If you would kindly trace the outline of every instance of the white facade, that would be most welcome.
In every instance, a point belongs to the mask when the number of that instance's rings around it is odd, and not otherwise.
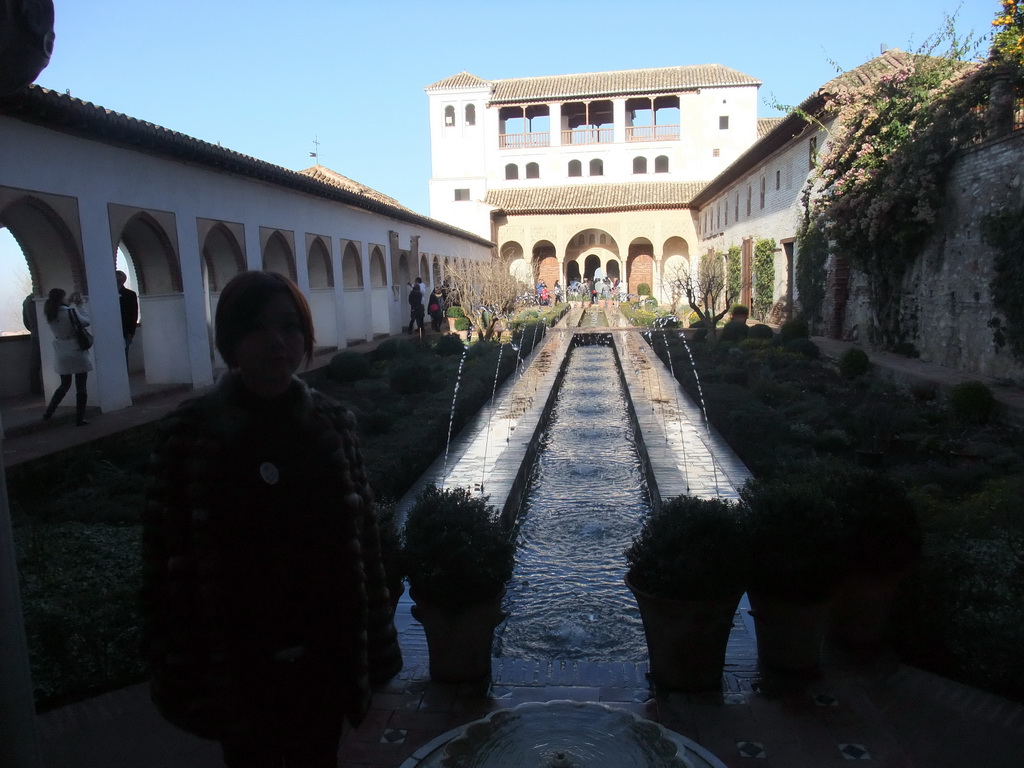
[[[702,182],[714,178],[757,139],[757,80],[717,65],[702,66],[493,81],[487,81],[464,72],[428,87],[432,172],[430,184],[430,215],[485,237],[492,237],[487,193],[496,190],[537,188],[567,185],[644,183],[649,181]]]

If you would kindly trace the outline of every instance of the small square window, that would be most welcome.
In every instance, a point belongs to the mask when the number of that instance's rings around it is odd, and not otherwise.
[[[454,201],[469,201],[469,189],[454,189]]]
[[[712,156],[715,157],[720,157],[720,149],[718,148],[713,148],[712,151]]]
[[[775,189],[778,191],[781,187],[781,171],[777,169],[776,173],[775,184]]]
[[[729,127],[729,116],[725,115],[719,117],[719,128],[722,130],[727,130]]]

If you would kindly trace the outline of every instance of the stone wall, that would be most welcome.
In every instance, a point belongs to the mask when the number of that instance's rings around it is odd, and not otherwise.
[[[992,324],[1005,321],[992,304],[990,285],[994,277],[994,249],[984,242],[981,223],[985,215],[1004,210],[1020,210],[1024,201],[1024,130],[967,149],[956,162],[947,185],[947,200],[938,218],[935,231],[904,280],[901,319],[909,340],[920,353],[920,359],[975,373],[1024,384],[1024,362],[1012,358],[1008,346],[997,344]],[[854,278],[842,336],[865,342],[870,321],[870,312],[861,274]]]

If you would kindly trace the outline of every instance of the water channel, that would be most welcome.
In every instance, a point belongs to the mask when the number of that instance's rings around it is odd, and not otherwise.
[[[509,616],[499,633],[495,655],[508,658],[640,662],[647,657],[643,629],[634,600],[622,582],[625,566],[623,552],[651,507],[646,479],[639,459],[614,352],[607,344],[584,344],[571,349],[566,371],[547,425],[519,519],[517,564],[505,603]]]

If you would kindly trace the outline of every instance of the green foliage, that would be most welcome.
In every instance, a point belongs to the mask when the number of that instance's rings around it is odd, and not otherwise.
[[[753,272],[754,281],[753,314],[755,318],[763,321],[767,318],[773,304],[775,279],[774,256],[777,247],[774,239],[758,239],[754,247]]]
[[[394,368],[389,378],[390,385],[393,391],[400,394],[411,394],[419,392],[430,391],[434,386],[431,369],[426,363],[416,360],[403,363]]]
[[[454,609],[492,597],[508,582],[512,575],[515,547],[514,538],[502,523],[495,509],[486,503],[488,499],[472,496],[466,488],[439,489],[432,484],[419,493],[407,516],[404,528],[401,560],[404,572],[417,598],[423,598],[447,608]]]
[[[650,296],[652,292],[650,284],[644,283],[640,283],[637,287],[637,296]]]
[[[660,512],[649,516],[625,553],[631,579],[639,589],[660,598],[694,600],[726,598],[739,595],[745,587],[743,564],[746,560],[749,537],[746,514],[738,506],[722,499],[703,499],[691,496],[679,496],[665,502]]]
[[[950,406],[958,421],[969,424],[987,424],[994,410],[996,402],[991,389],[981,381],[974,380],[960,383],[952,388],[950,399]]]
[[[465,317],[458,317],[455,321],[455,331],[468,331],[470,328],[470,320]]]
[[[771,479],[751,479],[740,490],[741,503],[749,510],[752,529],[752,544],[750,562],[750,589],[798,601],[815,601],[825,599],[838,584],[843,574],[843,530],[840,515],[822,475],[794,473],[788,476]]]
[[[723,342],[738,342],[748,337],[749,333],[749,329],[744,320],[729,320],[723,327],[719,335],[719,340]]]
[[[353,351],[342,351],[332,357],[327,366],[327,374],[336,381],[345,382],[355,381],[372,376],[372,367],[366,355],[362,353]]]
[[[1024,360],[1024,303],[1021,299],[1024,294],[1024,208],[1013,211],[1005,211],[985,217],[981,223],[984,240],[996,250],[993,266],[995,274],[990,286],[993,303],[1006,321],[1005,329],[998,316],[988,323],[993,329],[993,345],[998,349],[1008,342],[1010,350],[1017,360]]]
[[[409,358],[418,356],[420,352],[419,348],[409,340],[397,337],[393,337],[381,342],[373,354],[376,360],[381,361],[404,358]]]
[[[829,245],[825,223],[811,216],[808,211],[797,231],[797,251],[799,255],[795,265],[795,279],[802,309],[806,319],[820,319],[826,293],[827,265],[829,254]],[[810,187],[803,193],[803,204],[807,212],[810,208]]]
[[[386,434],[391,431],[395,420],[394,415],[388,411],[380,410],[374,410],[362,416],[359,420],[359,426],[364,433],[377,435]]]
[[[450,318],[462,318],[466,316],[463,310],[460,306],[452,306],[447,308],[445,315]]]
[[[816,359],[820,357],[820,351],[817,345],[808,338],[802,337],[797,337],[786,342],[783,346],[788,351],[796,353],[812,359]]]
[[[759,323],[750,327],[748,333],[749,338],[754,339],[772,341],[775,335],[773,328],[765,324]]]
[[[981,135],[983,111],[972,108],[986,104],[988,89],[982,78],[975,75],[976,67],[962,61],[969,56],[970,42],[959,40],[948,22],[945,30],[931,38],[917,53],[889,53],[886,65],[862,70],[828,97],[827,109],[834,118],[826,151],[822,154],[813,196],[805,195],[807,219],[801,234],[801,262],[807,262],[807,273],[798,275],[799,292],[809,311],[819,314],[818,292],[824,289],[821,273],[828,249],[851,259],[854,266],[867,276],[869,300],[879,325],[869,330],[873,341],[890,345],[899,341],[900,283],[923,243],[927,242],[943,200],[951,158],[962,145]],[[933,55],[942,44],[949,47],[943,55]]]
[[[785,321],[781,326],[779,334],[780,342],[785,343],[795,338],[809,338],[810,335],[809,326],[805,315],[802,314]]]
[[[727,286],[729,295],[733,297],[740,297],[742,290],[742,249],[738,246],[733,245],[729,247],[726,255],[726,270]]]
[[[465,350],[465,345],[457,335],[447,334],[440,337],[434,346],[434,353],[440,356],[444,356],[461,355]]]
[[[838,367],[840,375],[843,379],[850,380],[866,374],[870,370],[871,364],[868,356],[862,349],[855,347],[850,347],[841,354],[838,360]]]

